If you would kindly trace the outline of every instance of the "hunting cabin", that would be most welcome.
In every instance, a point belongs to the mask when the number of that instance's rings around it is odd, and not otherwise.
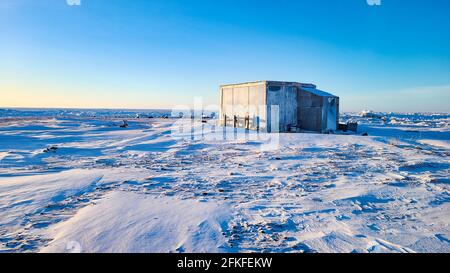
[[[266,81],[259,81],[236,84],[220,85],[220,122],[221,126],[244,128],[251,130],[259,130],[267,132],[302,132],[307,131],[323,133],[334,131],[338,128],[339,116],[339,97],[317,89],[316,85],[296,82]]]

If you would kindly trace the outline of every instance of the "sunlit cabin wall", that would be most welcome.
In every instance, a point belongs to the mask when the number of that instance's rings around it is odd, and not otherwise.
[[[274,114],[274,118],[268,120],[268,132],[289,132],[297,127],[297,87],[293,84],[289,84],[273,82],[267,82],[267,112],[269,116]],[[276,119],[279,125],[273,124]]]
[[[253,83],[221,86],[220,90],[221,101],[220,104],[220,122],[221,126],[234,127],[236,122],[236,127],[245,128],[252,130],[261,130],[263,131],[267,129],[267,114],[265,86],[266,86],[265,82],[259,82]]]

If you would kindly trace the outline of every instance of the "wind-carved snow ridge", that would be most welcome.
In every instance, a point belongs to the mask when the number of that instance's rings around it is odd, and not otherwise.
[[[152,196],[119,191],[108,194],[96,205],[83,208],[73,217],[69,220],[49,228],[48,232],[55,239],[41,251],[46,252],[63,252],[70,241],[78,242],[83,252],[83,248],[90,252],[154,252],[219,252],[226,239],[222,237],[222,226],[229,216],[225,208],[212,203],[202,203],[192,200],[184,201],[171,197],[156,198]]]
[[[212,141],[204,136],[190,138],[173,136],[175,119],[127,119],[127,128],[122,128],[122,119],[102,117],[10,118],[0,120],[0,251],[85,252],[450,252],[449,115],[374,113],[370,115],[345,114],[341,120],[359,121],[358,133],[326,135],[308,134],[280,134],[277,149],[259,149],[263,140]],[[204,126],[200,121],[193,121],[194,126]]]

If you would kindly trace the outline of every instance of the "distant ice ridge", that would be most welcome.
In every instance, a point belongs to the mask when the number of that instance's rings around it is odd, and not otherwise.
[[[180,111],[173,111],[169,109],[54,109],[32,108],[0,108],[0,118],[42,117],[80,117],[91,118],[95,117],[100,118],[153,118],[169,117],[173,115],[178,118],[181,114]],[[450,122],[450,113],[405,113],[383,112],[377,112],[370,110],[365,110],[358,113],[350,112],[341,113],[341,121],[345,122],[350,121],[356,121],[360,123],[390,125],[389,124],[395,125],[418,126],[433,128],[441,128],[449,126]],[[217,112],[205,111],[202,115],[211,116],[217,116]]]
[[[148,117],[159,117],[168,116],[172,113],[170,110],[160,109],[139,110],[117,109],[49,109],[27,108],[12,108],[10,109],[0,109],[0,117],[112,117],[123,118]]]
[[[365,110],[358,113],[347,112],[349,113],[341,113],[340,118],[341,122],[354,121],[358,122],[360,124],[380,125],[387,126],[385,125],[405,126],[416,127],[439,128],[445,128],[449,126],[450,122],[450,113],[409,113],[377,112],[369,110]]]
[[[169,117],[173,115],[172,110],[168,109],[53,109],[31,108],[0,108],[0,118],[30,117],[87,117],[92,118],[92,117],[115,118],[153,118]],[[209,116],[213,113],[209,111],[205,111],[204,114]],[[179,111],[176,111],[175,116],[179,116]]]
[[[361,117],[372,118],[382,118],[383,116],[383,114],[381,113],[377,113],[373,111],[369,110],[365,110],[363,111],[359,114]]]

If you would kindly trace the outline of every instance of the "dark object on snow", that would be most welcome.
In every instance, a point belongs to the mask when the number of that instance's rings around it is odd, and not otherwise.
[[[339,123],[338,126],[338,130],[345,132],[347,132],[348,128],[348,125],[343,123]]]
[[[356,122],[348,122],[347,125],[347,129],[348,131],[357,132],[358,127],[358,123]]]
[[[368,134],[369,133],[365,132],[361,135],[364,136],[368,136]]]
[[[119,126],[121,127],[119,128],[127,128],[128,126],[128,124],[126,120],[123,120],[123,124]]]
[[[56,152],[57,149],[59,149],[55,146],[51,146],[53,147],[46,148],[43,152],[45,153],[52,152]]]
[[[355,132],[357,132],[358,124],[357,122],[348,122],[345,124],[341,123],[340,122],[338,126],[338,130],[340,130],[344,132],[350,131]]]

